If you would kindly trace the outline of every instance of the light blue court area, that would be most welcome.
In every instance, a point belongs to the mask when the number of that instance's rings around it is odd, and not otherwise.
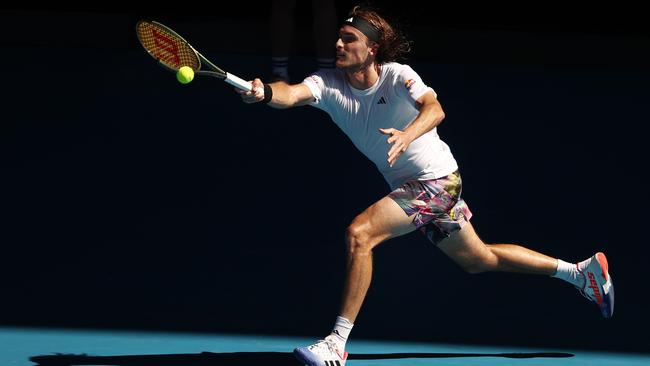
[[[294,347],[310,344],[312,339],[289,337],[269,336],[148,332],[68,330],[0,327],[0,366],[27,366],[31,365],[54,366],[83,365],[152,366],[227,366],[262,365],[266,366],[299,365],[291,353]],[[645,366],[650,365],[650,355],[581,351],[524,348],[439,344],[387,342],[361,340],[352,340],[349,344],[350,355],[347,366],[446,365],[484,366],[515,365],[590,365],[607,366],[614,365]]]

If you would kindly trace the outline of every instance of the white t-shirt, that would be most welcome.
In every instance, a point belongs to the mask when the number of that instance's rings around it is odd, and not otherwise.
[[[387,160],[389,148],[393,145],[386,143],[389,136],[381,133],[378,128],[394,128],[403,131],[417,116],[419,112],[414,101],[429,91],[435,92],[423,83],[420,77],[410,66],[397,63],[386,63],[381,65],[380,77],[373,86],[364,90],[355,89],[347,82],[344,72],[338,69],[321,70],[305,78],[303,82],[310,90],[315,100],[311,105],[324,110],[352,141],[357,148],[375,164],[393,190],[409,180],[425,180],[443,177],[458,169],[457,164],[448,146],[439,137],[435,128],[421,136],[410,144],[408,149],[397,159],[393,167],[389,167]]]

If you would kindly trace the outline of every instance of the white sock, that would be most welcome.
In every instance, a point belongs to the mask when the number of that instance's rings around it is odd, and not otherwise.
[[[572,284],[577,287],[582,288],[584,285],[585,280],[584,275],[579,272],[576,264],[569,263],[562,260],[558,259],[558,264],[556,272],[552,277],[558,278],[566,281]],[[582,270],[585,266],[584,263],[588,261],[585,261],[578,264]]]
[[[344,351],[347,340],[352,329],[354,324],[350,323],[348,319],[344,318],[345,317],[338,316],[331,334],[330,335],[330,339],[336,343],[339,348]]]

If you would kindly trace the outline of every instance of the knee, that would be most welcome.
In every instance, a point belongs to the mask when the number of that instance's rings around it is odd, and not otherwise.
[[[472,263],[468,263],[461,265],[461,267],[466,273],[473,274],[478,274],[483,273],[489,271],[489,270],[482,261],[478,260],[474,261],[470,262]]]
[[[369,255],[373,247],[372,243],[371,236],[368,231],[363,224],[353,223],[346,229],[346,240],[348,256],[362,256]]]
[[[487,250],[476,253],[468,254],[460,264],[461,268],[466,272],[470,274],[478,274],[495,270],[496,266],[496,259],[489,249],[489,245],[485,245]]]

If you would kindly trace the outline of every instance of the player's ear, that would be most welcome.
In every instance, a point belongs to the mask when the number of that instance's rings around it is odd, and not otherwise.
[[[375,42],[371,41],[370,42],[370,53],[374,56],[376,56],[379,48],[379,44]]]

